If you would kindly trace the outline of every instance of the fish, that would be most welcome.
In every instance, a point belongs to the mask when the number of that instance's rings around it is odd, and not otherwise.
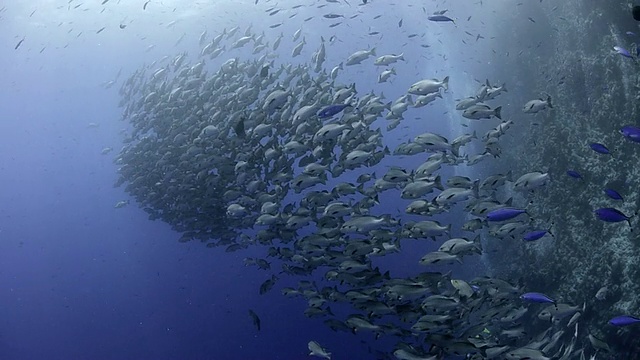
[[[617,327],[633,325],[639,322],[640,322],[640,318],[628,315],[620,315],[622,316],[617,316],[611,319],[610,319],[608,323],[614,326],[619,326]]]
[[[447,16],[439,14],[435,14],[437,15],[430,15],[426,18],[430,21],[439,22],[451,22],[455,24],[455,21]]]
[[[612,199],[617,200],[624,200],[622,196],[615,190],[610,188],[605,188],[604,191],[607,196]]]
[[[568,176],[572,177],[573,178],[579,179],[583,179],[582,175],[578,172],[574,170],[567,170],[566,172]]]
[[[595,297],[596,299],[600,301],[604,301],[606,299],[608,291],[608,287],[607,286],[603,286],[596,292]]]
[[[551,303],[555,304],[555,300],[554,300],[547,296],[541,293],[531,292],[527,293],[525,293],[520,296],[520,298],[524,301],[536,303]]]
[[[632,125],[625,125],[627,126],[623,126],[620,130],[620,133],[627,139],[633,142],[640,143],[640,127],[639,127]]]
[[[548,229],[546,230],[537,230],[531,231],[525,234],[523,238],[523,240],[528,242],[533,241],[539,240],[540,239],[546,235],[549,234],[553,236],[553,235]]]
[[[411,85],[407,92],[414,95],[427,95],[438,91],[442,87],[445,91],[448,90],[449,75],[442,79],[444,80],[430,79],[425,79],[417,82]]]
[[[326,359],[331,359],[331,352],[329,352],[325,349],[319,344],[315,341],[309,341],[308,346],[309,352],[310,350],[309,356],[315,356],[320,357]]]
[[[458,262],[458,263],[462,264],[462,261],[459,256],[450,254],[444,252],[436,251],[427,254],[422,257],[419,262],[422,265],[450,264],[454,261]]]
[[[366,59],[371,56],[376,56],[376,48],[374,47],[368,50],[361,50],[354,53],[350,55],[344,63],[346,66],[350,66],[359,64]]]
[[[349,104],[334,104],[323,107],[321,110],[319,110],[317,114],[318,118],[322,119],[326,119],[331,117],[341,112],[346,108],[352,106]]]
[[[122,208],[129,204],[129,200],[122,200],[124,201],[120,201],[116,203],[114,207],[117,208]]]
[[[633,59],[634,58],[629,51],[622,47],[618,46],[614,46],[613,49],[619,54],[624,57]]]
[[[549,174],[540,172],[532,172],[523,175],[517,179],[514,185],[514,190],[519,191],[530,191],[543,186],[547,184],[550,180]]]
[[[615,208],[600,208],[593,211],[599,219],[606,222],[620,222],[624,221],[628,222],[628,223],[631,228],[631,217],[627,216],[619,210]]]
[[[253,310],[249,309],[248,312],[249,315],[252,320],[253,324],[259,332],[261,328],[261,324],[260,320],[258,316]]]
[[[604,145],[600,143],[591,143],[590,146],[591,149],[596,152],[602,154],[607,154],[605,155],[611,154],[609,149]]]
[[[493,222],[504,221],[510,220],[522,214],[526,214],[527,213],[525,209],[514,208],[510,207],[504,207],[493,210],[489,211],[486,215],[486,219]]]
[[[234,132],[235,132],[237,137],[241,139],[245,139],[246,135],[244,125],[244,120],[242,117],[236,124],[234,127]]]
[[[14,50],[16,50],[21,46],[25,39],[24,37],[23,39],[22,39],[15,45]]]
[[[395,63],[400,60],[404,61],[404,54],[402,53],[398,55],[384,55],[379,57],[374,61],[374,65],[379,66],[386,66]]]
[[[379,74],[378,79],[378,83],[382,83],[387,81],[391,76],[392,75],[396,75],[396,71],[395,68],[390,68],[392,69],[385,70],[381,73]]]
[[[530,101],[525,104],[523,108],[523,112],[529,114],[534,114],[539,112],[548,108],[553,108],[551,101],[551,96],[547,96],[546,100],[539,99],[535,99]]]
[[[503,107],[499,106],[493,109],[489,106],[484,104],[477,104],[471,106],[465,110],[463,112],[462,116],[469,119],[473,119],[477,120],[484,119],[490,119],[493,117],[501,119],[501,111]]]

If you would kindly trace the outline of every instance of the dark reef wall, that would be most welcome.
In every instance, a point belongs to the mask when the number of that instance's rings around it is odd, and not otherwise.
[[[527,56],[521,56],[518,65],[511,64],[508,70],[516,75],[521,85],[517,90],[522,104],[541,93],[551,94],[554,106],[553,111],[532,117],[520,113],[513,121],[527,123],[517,139],[510,140],[513,151],[506,152],[503,159],[514,166],[515,177],[530,171],[542,171],[551,173],[552,183],[526,199],[515,194],[515,199],[523,205],[532,200],[528,208],[535,218],[552,221],[555,238],[533,244],[515,241],[499,245],[517,256],[517,261],[507,263],[487,256],[495,275],[521,279],[522,285],[531,290],[547,292],[563,301],[578,304],[586,303],[587,309],[583,317],[589,321],[589,332],[606,336],[613,343],[614,331],[605,325],[610,317],[620,314],[636,314],[640,304],[640,266],[639,261],[640,223],[633,218],[633,232],[627,223],[603,223],[594,216],[593,210],[603,207],[615,207],[630,216],[639,209],[640,169],[638,165],[640,146],[625,139],[618,131],[623,125],[638,124],[640,67],[635,60],[623,57],[613,50],[613,46],[621,46],[635,54],[634,40],[640,42],[640,36],[625,34],[629,31],[640,33],[626,3],[615,5],[607,1],[580,1],[576,0],[541,4],[542,9],[531,9],[532,14],[542,10],[550,32],[530,36],[546,38],[537,49],[533,43]],[[619,189],[625,198],[624,202],[608,199],[602,189],[610,186]],[[597,154],[588,147],[595,142],[605,144],[611,151],[611,155]],[[610,288],[605,301],[597,301],[593,295],[603,286]],[[585,177],[582,181],[565,175],[568,169],[576,170]],[[511,31],[514,45],[524,30]],[[516,26],[525,28],[531,25],[524,22]],[[622,336],[618,342],[626,342]],[[543,19],[536,17],[537,24]]]

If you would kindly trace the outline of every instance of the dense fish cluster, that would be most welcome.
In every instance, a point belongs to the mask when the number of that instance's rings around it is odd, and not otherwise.
[[[181,234],[180,242],[199,241],[210,247],[223,247],[229,252],[262,245],[268,258],[245,258],[245,265],[274,272],[259,288],[260,295],[272,290],[282,274],[301,277],[298,286],[282,288],[285,297],[302,297],[309,303],[305,315],[319,318],[334,331],[373,333],[371,338],[392,337],[397,345],[389,352],[376,351],[377,358],[414,359],[442,359],[453,354],[471,359],[567,359],[604,358],[617,350],[608,344],[617,328],[640,322],[633,314],[617,314],[604,324],[594,315],[615,289],[602,283],[591,296],[529,288],[535,282],[484,275],[465,280],[456,278],[447,266],[481,260],[488,252],[499,253],[506,242],[517,243],[521,252],[534,253],[539,243],[556,243],[562,215],[543,210],[539,194],[555,181],[548,166],[525,170],[517,169],[475,178],[450,174],[450,170],[504,157],[503,137],[514,129],[514,120],[503,119],[503,106],[521,117],[560,111],[563,103],[544,92],[517,105],[500,104],[501,95],[508,92],[506,84],[481,83],[475,92],[455,102],[456,116],[491,125],[481,137],[473,130],[451,140],[439,134],[421,130],[411,139],[390,149],[386,142],[409,109],[419,108],[449,96],[449,77],[416,79],[398,99],[388,101],[378,89],[362,92],[357,83],[341,84],[341,73],[350,66],[369,67],[371,72],[383,67],[376,81],[383,84],[400,70],[390,66],[406,61],[403,53],[378,55],[375,47],[357,50],[337,64],[325,64],[332,39],[319,38],[312,56],[296,66],[287,61],[302,55],[305,48],[312,45],[311,34],[293,33],[293,52],[284,58],[277,51],[285,35],[270,39],[262,32],[236,27],[214,34],[200,34],[201,51],[195,58],[182,53],[138,70],[121,86],[123,118],[131,126],[116,160],[119,165],[119,182],[152,219],[161,219]],[[395,277],[374,264],[376,258],[400,252],[405,241],[436,241],[434,250],[422,255],[418,262],[425,270],[410,277]],[[631,223],[635,214],[604,205],[593,209],[591,220]],[[406,215],[391,213],[380,200],[384,195],[406,200]],[[312,356],[331,359],[331,351],[312,340],[307,344]],[[617,134],[632,142],[640,141],[640,129],[628,124]],[[380,165],[418,156],[425,160],[414,168]],[[445,26],[456,24],[442,9],[426,17]],[[348,314],[333,314],[330,305],[337,302],[353,310]],[[601,157],[613,152],[600,142],[589,145]],[[465,218],[461,224],[442,221],[444,214]],[[565,169],[571,178],[585,182],[579,170]],[[260,330],[260,316],[248,310],[255,327]],[[623,198],[614,188],[605,189],[611,199]],[[344,19],[344,15],[328,11],[324,19]],[[323,273],[322,284],[310,279]],[[274,258],[281,268],[273,268]]]

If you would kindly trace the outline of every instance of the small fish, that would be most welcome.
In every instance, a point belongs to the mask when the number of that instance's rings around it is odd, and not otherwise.
[[[259,318],[257,314],[253,311],[250,308],[248,311],[249,315],[251,318],[254,325],[257,329],[259,332],[261,328],[260,322],[261,323]]]
[[[518,215],[526,213],[526,209],[521,209],[509,207],[503,207],[505,208],[500,208],[492,210],[487,213],[486,217],[488,221],[502,221],[509,220],[518,216]]]
[[[20,47],[23,42],[24,42],[25,38],[24,38],[20,40],[16,45],[14,49],[15,50],[16,50]]]
[[[534,292],[529,292],[531,293],[526,293],[521,295],[520,298],[525,301],[529,302],[540,303],[555,303],[555,301],[547,296],[543,294]]]
[[[265,78],[268,77],[269,71],[269,65],[264,65],[266,66],[263,66],[260,72],[260,76],[261,78]]]
[[[430,15],[429,17],[428,15],[428,20],[436,22],[447,22],[449,21],[455,24],[455,21],[452,19],[444,15]]]
[[[600,143],[592,143],[591,145],[590,143],[590,148],[596,152],[600,153],[601,154],[610,154],[610,150],[604,145]]]
[[[328,19],[333,19],[343,17],[345,16],[337,14],[331,13],[330,14],[326,14],[322,16]]]
[[[607,295],[608,289],[606,286],[604,286],[598,290],[595,296],[596,299],[600,301],[601,301],[605,300]]]
[[[234,130],[238,138],[243,139],[246,137],[244,125],[244,120],[242,117],[234,127]]]
[[[545,236],[547,233],[552,234],[547,230],[536,230],[528,233],[524,235],[523,240],[529,242],[538,240]]]
[[[106,27],[103,27],[97,31],[96,34],[98,34],[102,32]]]
[[[401,28],[403,24],[403,19],[400,19],[398,23],[398,27],[400,27]]]
[[[149,4],[150,0],[149,0],[145,2],[143,6],[143,10],[146,10],[147,5]]]
[[[311,356],[315,356],[327,359],[331,359],[331,352],[327,352],[327,350],[323,348],[320,344],[315,341],[309,341],[308,346],[309,351],[310,351],[309,355]]]
[[[567,172],[566,172],[568,176],[578,179],[583,179],[582,175],[576,171],[574,170],[567,170]]]
[[[633,57],[629,52],[629,51],[624,48],[618,46],[614,46],[613,49],[619,54],[625,57],[633,59]]]
[[[323,107],[317,114],[317,116],[321,119],[326,119],[331,117],[343,111],[343,110],[352,105],[346,104],[334,104]]]
[[[620,129],[620,133],[626,138],[634,142],[640,143],[640,127],[639,127],[632,125],[627,125],[625,126],[624,126]]]
[[[127,25],[123,24],[120,24],[119,27],[121,29],[125,29]]]
[[[124,201],[120,201],[116,203],[114,207],[117,208],[122,208],[129,204],[129,200],[122,200]]]
[[[605,194],[612,199],[617,200],[624,200],[622,196],[615,190],[610,188],[605,188],[607,189],[604,189]]]
[[[626,326],[635,324],[639,322],[640,322],[640,319],[632,316],[626,315],[621,315],[623,316],[618,316],[613,318],[609,320],[609,324],[616,326]]]
[[[631,220],[630,222],[631,217],[627,216],[620,211],[614,208],[601,208],[594,211],[597,217],[601,220],[607,222],[618,222],[627,221],[631,227]]]

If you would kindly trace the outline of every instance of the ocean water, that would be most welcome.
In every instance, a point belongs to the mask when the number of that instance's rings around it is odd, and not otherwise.
[[[200,60],[202,32],[207,40],[238,26],[236,36],[222,40],[223,53],[204,62],[210,76],[228,59],[251,62],[268,53],[272,74],[282,65],[312,64],[312,55],[324,40],[327,72],[357,51],[376,47],[376,56],[402,53],[405,60],[386,67],[373,66],[374,56],[355,66],[345,66],[332,86],[355,84],[358,96],[384,93],[385,103],[402,97],[416,80],[450,77],[449,90],[427,107],[408,109],[398,127],[389,131],[383,114],[370,128],[381,129],[383,146],[392,150],[423,132],[433,132],[450,139],[475,131],[479,138],[463,148],[468,157],[485,151],[481,137],[501,120],[467,120],[455,108],[458,100],[473,95],[488,79],[494,87],[504,83],[509,90],[489,104],[503,107],[501,119],[515,122],[500,140],[502,154],[475,165],[444,166],[438,173],[444,179],[457,174],[480,180],[497,173],[513,172],[513,180],[530,171],[550,172],[551,185],[533,193],[499,193],[500,202],[511,200],[533,212],[537,227],[553,224],[555,237],[528,247],[519,239],[497,240],[482,232],[483,256],[466,256],[461,264],[424,267],[417,263],[424,254],[438,249],[443,239],[401,239],[401,252],[371,258],[371,267],[390,272],[393,278],[408,278],[424,271],[452,272],[452,277],[469,281],[478,276],[500,277],[517,285],[521,291],[541,291],[570,304],[586,305],[575,347],[593,355],[587,335],[595,332],[616,350],[597,358],[633,359],[638,356],[633,330],[612,328],[606,321],[615,315],[638,313],[635,235],[622,226],[612,227],[593,218],[594,208],[618,205],[603,198],[600,187],[618,185],[627,200],[622,211],[629,216],[637,212],[637,172],[634,166],[638,149],[618,135],[620,126],[637,123],[637,25],[631,16],[629,4],[572,0],[563,3],[498,1],[337,1],[123,1],[0,1],[0,82],[0,359],[309,359],[307,343],[313,339],[333,354],[333,359],[392,359],[399,342],[411,341],[387,334],[377,339],[373,332],[335,332],[322,323],[328,317],[306,318],[307,299],[282,296],[281,288],[296,287],[300,280],[350,289],[323,279],[330,267],[321,267],[308,276],[281,275],[283,260],[267,257],[269,245],[254,244],[238,251],[225,251],[226,246],[209,247],[199,240],[179,242],[182,234],[164,220],[151,220],[132,192],[138,185],[115,186],[124,163],[116,161],[133,128],[121,105],[146,97],[144,92],[122,95],[119,91],[135,72],[146,68],[145,79],[184,52],[190,66]],[[401,224],[428,219],[452,225],[452,235],[475,237],[459,229],[470,216],[463,203],[429,218],[404,213],[411,200],[401,199],[399,188],[381,193],[370,214],[389,214]],[[354,183],[359,174],[375,174],[379,179],[393,165],[412,171],[428,158],[426,153],[410,156],[386,155],[378,165],[359,168],[297,194],[290,190],[286,201],[298,204],[310,190],[331,189],[340,182]],[[551,95],[555,108],[532,116],[521,111],[526,101]],[[246,32],[263,37],[270,47],[253,55],[254,43],[232,50],[232,43]],[[330,302],[331,311],[341,320],[359,311],[347,302]],[[587,144],[605,142],[614,153],[610,161],[595,157]],[[245,257],[266,258],[272,265],[267,271],[243,264]],[[606,284],[614,291],[605,303],[593,300],[595,292]],[[426,16],[443,9],[455,22],[430,22]],[[260,296],[259,286],[274,274],[279,278],[272,290]],[[387,83],[377,83],[378,73],[393,66],[397,72]],[[585,186],[565,176],[570,168],[585,174]],[[248,314],[249,308],[260,316],[261,328],[257,330]],[[631,59],[617,54],[612,46],[623,46],[632,53]],[[292,57],[292,49],[304,38],[306,42],[300,56]],[[261,226],[235,229],[253,238]],[[392,315],[384,320],[400,328],[411,328]],[[299,230],[295,239],[315,233],[314,225]],[[529,327],[539,332],[546,327],[533,316]],[[280,33],[284,36],[278,51],[271,48]],[[430,345],[417,334],[412,345]],[[464,358],[453,354],[440,353],[443,359]],[[211,200],[212,206],[225,210],[227,205]],[[561,341],[570,344],[573,327]],[[129,166],[138,166],[143,156],[130,161]],[[301,38],[294,42],[291,37],[300,28]],[[115,208],[119,201],[130,201],[125,207]]]

